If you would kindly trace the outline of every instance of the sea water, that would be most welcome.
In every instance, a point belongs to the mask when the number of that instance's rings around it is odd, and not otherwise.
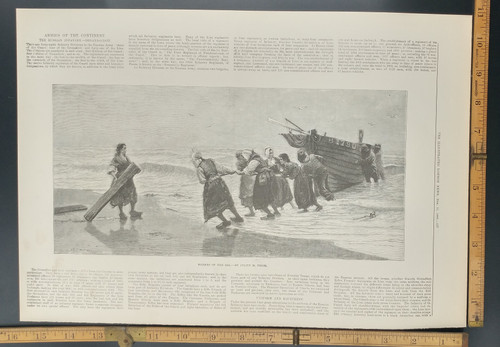
[[[287,204],[281,212],[282,216],[270,221],[264,221],[259,218],[262,214],[258,211],[256,217],[248,218],[239,227],[240,232],[265,234],[271,236],[292,239],[308,239],[333,241],[337,246],[350,250],[393,260],[404,260],[404,157],[396,155],[384,154],[383,161],[387,178],[376,183],[361,183],[335,193],[335,200],[330,202],[318,198],[324,209],[315,213],[313,208],[307,213],[301,213]],[[162,207],[202,225],[204,222],[202,200],[203,185],[199,183],[195,170],[190,160],[190,150],[176,149],[148,148],[150,149],[129,149],[128,153],[130,160],[136,163],[142,168],[142,172],[134,178],[139,196],[138,209],[140,209],[140,195],[154,195]],[[53,161],[54,188],[84,189],[104,193],[111,185],[111,176],[107,174],[113,154],[109,149],[93,147],[81,147],[77,148],[55,148]],[[219,163],[230,168],[235,168],[235,149],[219,148],[211,148],[203,151],[205,156],[212,158]],[[240,177],[236,174],[224,177],[241,216],[249,211],[240,204],[239,195]],[[215,218],[207,223],[212,229],[220,222]],[[230,212],[226,211],[226,217],[230,217]],[[293,191],[293,184],[290,180],[290,186]]]

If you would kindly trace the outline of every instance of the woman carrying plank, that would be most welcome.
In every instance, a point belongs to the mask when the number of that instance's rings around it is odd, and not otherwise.
[[[122,221],[128,218],[123,211],[123,206],[130,204],[131,208],[130,213],[131,218],[136,219],[141,217],[142,213],[135,210],[135,206],[137,202],[137,193],[133,178],[130,178],[118,191],[111,199],[110,203],[113,207],[118,206],[119,210],[119,216]],[[110,168],[108,171],[109,175],[113,176],[112,186],[115,182],[127,168],[132,163],[126,154],[127,148],[125,143],[119,143],[116,148],[116,152],[110,164]]]

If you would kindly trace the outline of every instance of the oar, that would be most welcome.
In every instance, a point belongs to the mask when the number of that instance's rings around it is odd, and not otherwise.
[[[286,118],[285,119],[285,120],[293,125],[297,128],[304,132],[305,132],[305,130],[301,128],[301,127],[297,125],[293,122],[290,120]]]
[[[305,131],[290,127],[287,125],[271,118],[268,118],[268,122],[269,121],[276,124],[280,125],[292,131],[295,131],[300,133],[305,134]]]

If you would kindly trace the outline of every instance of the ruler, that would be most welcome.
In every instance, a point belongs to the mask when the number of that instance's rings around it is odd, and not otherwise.
[[[93,342],[106,341],[106,332],[104,327],[21,327],[19,328],[0,328],[0,343],[24,343],[47,342]]]
[[[468,335],[464,333],[447,333],[425,332],[397,331],[371,331],[349,330],[329,330],[305,329],[300,331],[300,345],[326,345],[349,346],[440,346],[453,346],[468,347]]]
[[[151,327],[38,327],[0,328],[0,344],[7,343],[31,343],[44,342],[48,343],[61,342],[95,342],[116,341],[122,347],[130,347],[135,342],[166,343],[240,344],[314,345],[353,346],[386,346],[390,347],[403,346],[428,347],[436,346],[453,347],[467,347],[468,341],[468,335],[464,333],[393,331],[326,330],[318,329],[284,329],[262,328],[226,328],[170,327]]]
[[[254,328],[191,328],[185,327],[181,328],[159,327],[133,327],[126,330],[134,339],[134,341],[153,342],[166,342],[171,343],[175,342],[188,343],[210,343],[223,344],[227,343],[236,344],[278,344],[293,345],[297,338],[298,330],[290,329]]]
[[[490,0],[475,0],[472,58],[471,113],[470,146],[471,150],[470,157],[469,211],[469,259],[468,310],[468,326],[473,327],[482,327],[484,319],[484,299],[485,225],[486,181],[486,154],[488,70],[489,40],[490,10]]]

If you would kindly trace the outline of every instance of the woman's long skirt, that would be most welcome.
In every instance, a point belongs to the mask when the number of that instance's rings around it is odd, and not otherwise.
[[[334,194],[330,188],[328,182],[328,173],[325,168],[324,170],[318,170],[314,178],[315,185],[318,191],[318,193],[328,201],[334,200]]]
[[[253,207],[253,196],[255,181],[255,176],[249,175],[243,175],[241,176],[240,187],[240,192],[239,197],[243,206],[248,208]]]
[[[276,207],[283,207],[287,203],[291,202],[293,200],[293,196],[287,179],[281,176],[274,176],[274,179],[272,179],[271,184],[273,197],[273,201]]]
[[[124,206],[130,203],[136,203],[138,199],[137,198],[137,193],[133,178],[130,178],[118,191],[112,198],[110,201],[111,206],[115,207],[116,206]]]
[[[225,182],[219,177],[205,182],[203,193],[203,199],[204,217],[206,221],[216,216],[227,209],[234,206],[234,202],[227,186]]]
[[[273,195],[271,187],[271,181],[274,176],[268,172],[264,172],[258,174],[255,181],[253,193],[253,204],[255,209],[261,210],[266,208],[273,203]]]
[[[305,209],[317,203],[316,196],[313,189],[313,180],[301,171],[296,177],[294,181],[294,191],[295,201],[299,209]]]

